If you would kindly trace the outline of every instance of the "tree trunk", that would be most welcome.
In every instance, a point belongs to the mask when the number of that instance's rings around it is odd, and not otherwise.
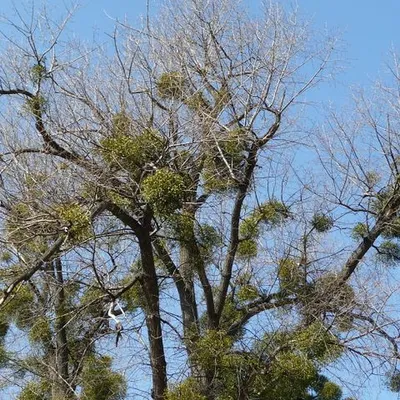
[[[55,323],[55,350],[54,355],[55,359],[54,366],[55,370],[54,375],[52,391],[52,400],[70,399],[73,398],[71,388],[69,384],[69,356],[67,336],[67,322],[65,306],[65,295],[61,260],[59,257],[53,262],[54,272],[54,277],[56,282],[55,303],[55,312],[56,316]]]
[[[145,228],[138,237],[141,255],[142,266],[144,274],[144,278],[141,282],[142,287],[146,301],[146,324],[148,333],[150,348],[150,362],[152,371],[153,385],[152,397],[156,400],[163,400],[167,387],[166,364],[163,343],[159,303],[159,290],[158,283],[154,261],[153,250],[149,230]]]
[[[142,224],[119,207],[111,202],[106,204],[107,209],[125,224],[131,228],[137,237],[139,244],[143,273],[143,277],[140,282],[145,298],[145,306],[144,310],[146,317],[146,323],[148,334],[150,350],[150,361],[152,372],[153,387],[152,396],[155,400],[163,400],[167,387],[166,363],[163,342],[161,323],[159,299],[159,290],[154,258],[151,235],[152,228],[151,223],[152,215],[150,211],[146,209]]]
[[[186,340],[186,344],[192,376],[197,380],[200,385],[202,393],[209,400],[213,400],[212,390],[213,372],[204,370],[192,357],[196,351],[196,343],[199,338],[200,333],[197,329],[197,334],[193,334],[193,327],[198,327],[199,322],[197,312],[197,308],[194,289],[194,274],[197,274],[201,283],[206,302],[208,325],[210,329],[214,328],[215,320],[215,311],[212,291],[206,275],[204,261],[200,253],[194,232],[194,223],[191,227],[191,233],[185,240],[180,242],[180,269],[185,285],[185,289],[196,306],[196,315],[190,316],[196,319],[196,324],[192,326],[192,331],[189,326],[184,325],[185,339],[187,336],[185,331],[189,331],[189,335],[190,340]],[[185,323],[185,314],[181,303],[181,307],[183,314],[183,319]]]

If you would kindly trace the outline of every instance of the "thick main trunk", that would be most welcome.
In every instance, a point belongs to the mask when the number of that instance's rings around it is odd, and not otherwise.
[[[166,364],[163,342],[160,313],[159,300],[159,290],[151,240],[150,236],[147,230],[143,230],[139,237],[139,243],[141,255],[142,266],[144,274],[142,285],[146,301],[146,323],[150,347],[150,362],[152,371],[153,385],[153,391],[152,395],[155,400],[163,400],[167,387]]]
[[[150,232],[152,231],[151,222],[151,212],[146,209],[142,224],[118,206],[112,203],[106,203],[105,207],[114,215],[126,225],[130,227],[138,238],[141,258],[143,273],[143,277],[141,283],[145,298],[145,306],[144,310],[146,317],[146,324],[148,332],[150,352],[150,360],[153,384],[152,397],[156,400],[163,400],[167,389],[166,361],[165,356],[161,324],[159,297],[159,289],[154,259],[152,243]]]
[[[55,359],[54,366],[54,376],[52,390],[52,400],[70,399],[73,398],[71,388],[69,384],[69,357],[67,335],[67,322],[65,306],[65,295],[61,258],[57,258],[54,262],[54,277],[56,282],[55,305],[55,312],[56,316],[54,328],[55,328],[55,348],[54,355]]]

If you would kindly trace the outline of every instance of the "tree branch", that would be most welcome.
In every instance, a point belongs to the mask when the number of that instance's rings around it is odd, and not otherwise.
[[[50,261],[59,254],[61,248],[63,244],[67,241],[68,237],[68,233],[64,233],[66,234],[61,234],[51,247],[47,251],[35,264],[34,266],[22,275],[15,280],[3,291],[3,295],[0,299],[0,306],[4,304],[4,303],[13,292],[20,283],[28,281],[44,264]]]

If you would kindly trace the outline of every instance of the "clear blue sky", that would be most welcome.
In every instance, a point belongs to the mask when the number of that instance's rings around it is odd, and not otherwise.
[[[400,9],[400,0],[386,0],[382,1],[370,0],[297,0],[298,5],[302,14],[312,19],[317,28],[326,28],[340,33],[347,48],[344,58],[347,66],[346,70],[338,76],[334,84],[324,86],[312,95],[314,100],[323,101],[332,101],[340,105],[348,102],[349,86],[370,86],[380,73],[384,72],[384,63],[390,61],[389,53],[392,48],[400,52],[400,33],[399,29]],[[90,39],[94,28],[99,35],[112,31],[113,23],[109,16],[121,19],[126,17],[134,24],[146,10],[146,0],[80,0],[81,7],[74,19],[73,27],[77,34]],[[367,400],[391,400],[398,399],[397,395],[382,391],[377,385],[362,399]],[[54,8],[55,13],[60,12],[68,2],[64,0],[48,0],[47,3]],[[12,0],[0,0],[0,13],[8,15],[11,11]],[[260,0],[244,0],[254,11],[258,5]],[[152,12],[156,12],[158,0],[150,0]],[[282,0],[281,3],[290,4],[290,0]],[[17,5],[21,2],[14,0]]]

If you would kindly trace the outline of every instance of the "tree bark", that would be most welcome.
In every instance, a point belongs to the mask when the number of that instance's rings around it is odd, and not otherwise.
[[[146,324],[148,333],[150,352],[150,360],[153,384],[152,397],[156,400],[162,400],[167,390],[166,362],[163,341],[161,322],[159,298],[159,289],[153,251],[152,241],[150,233],[152,230],[151,221],[152,215],[150,210],[145,210],[145,214],[141,223],[118,206],[108,201],[105,206],[108,210],[124,224],[132,229],[138,239],[142,266],[143,273],[143,277],[140,282],[145,298],[145,306],[144,310],[146,317]]]
[[[144,274],[141,284],[146,301],[146,323],[150,347],[150,362],[152,371],[153,385],[153,392],[152,397],[156,400],[163,400],[167,387],[166,364],[163,342],[159,303],[159,290],[157,278],[152,245],[149,230],[144,229],[138,238],[141,256],[142,266]]]
[[[55,323],[55,377],[52,388],[52,398],[53,400],[73,398],[71,388],[69,384],[69,355],[67,335],[67,322],[65,305],[65,296],[63,276],[62,265],[61,259],[58,256],[53,263],[53,272],[56,283],[55,304],[55,312],[56,316]]]

